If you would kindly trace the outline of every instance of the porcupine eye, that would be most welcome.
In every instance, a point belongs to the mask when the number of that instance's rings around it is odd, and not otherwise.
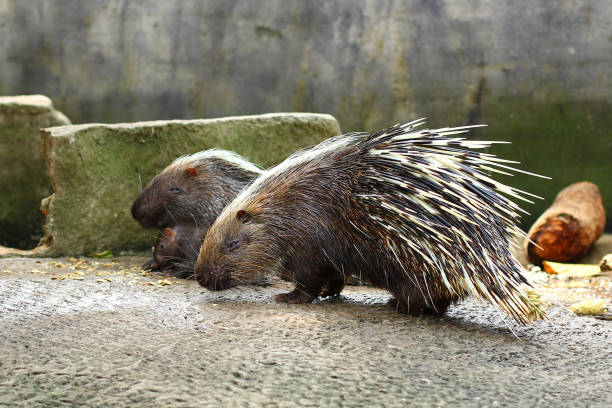
[[[180,192],[180,188],[176,187],[173,187],[169,189],[169,192],[176,194]]]
[[[235,241],[231,241],[228,245],[227,243],[227,250],[228,252],[233,250],[237,248],[239,246],[240,242],[237,240],[233,240]]]

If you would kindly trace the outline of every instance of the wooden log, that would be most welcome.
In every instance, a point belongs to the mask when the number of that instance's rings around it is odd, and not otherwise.
[[[602,234],[605,226],[606,218],[601,195],[597,186],[589,182],[580,182],[571,185],[559,192],[553,203],[536,221],[529,231],[528,235],[529,239],[525,243],[526,255],[530,262],[540,266],[543,260],[562,262],[575,262],[587,254],[595,242]]]

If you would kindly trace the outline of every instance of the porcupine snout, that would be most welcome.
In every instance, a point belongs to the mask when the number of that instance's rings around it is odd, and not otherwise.
[[[139,221],[144,218],[145,214],[145,212],[141,203],[141,199],[137,199],[133,204],[131,208],[131,213],[134,219],[138,221]]]
[[[230,275],[223,267],[224,266],[214,263],[203,268],[196,268],[196,281],[202,286],[210,290],[220,290],[227,289],[229,285]]]

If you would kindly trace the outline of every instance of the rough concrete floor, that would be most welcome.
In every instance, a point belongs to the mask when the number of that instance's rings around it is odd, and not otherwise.
[[[383,306],[388,297],[383,291],[362,287],[348,287],[340,299],[305,305],[286,306],[268,302],[270,295],[289,288],[284,282],[269,288],[256,288],[210,293],[193,282],[143,275],[130,264],[140,264],[145,258],[119,258],[118,262],[11,258],[0,260],[0,407],[60,407],[67,406],[128,407],[213,407],[230,406],[309,407],[501,406],[612,407],[612,322],[574,316],[565,306],[554,305],[548,310],[553,322],[520,327],[508,322],[491,307],[471,300],[452,307],[447,316],[416,318],[398,314]]]

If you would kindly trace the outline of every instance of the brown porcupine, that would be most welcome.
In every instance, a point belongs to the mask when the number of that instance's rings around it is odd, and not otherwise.
[[[183,224],[187,225],[194,224],[205,228],[209,227],[226,204],[230,202],[245,185],[261,174],[262,170],[236,153],[220,149],[211,149],[179,157],[153,178],[136,199],[131,208],[133,218],[146,228],[155,228],[160,230],[169,226]]]
[[[193,225],[178,225],[171,228],[167,227],[159,233],[154,246],[153,260],[144,266],[154,270],[162,270],[176,277],[183,278],[188,278],[192,276],[196,259],[206,231],[206,229]]]
[[[514,234],[525,235],[515,224],[520,207],[504,195],[522,199],[529,194],[495,181],[487,172],[521,171],[507,166],[508,161],[468,149],[488,148],[493,142],[467,140],[456,135],[466,132],[473,126],[432,130],[415,130],[425,121],[419,120],[371,134],[355,133],[332,138],[312,148],[299,152],[267,171],[241,192],[223,211],[209,230],[200,249],[195,271],[198,282],[210,290],[222,290],[242,284],[255,283],[275,272],[291,271],[297,285],[293,291],[275,296],[278,302],[303,303],[313,301],[326,283],[337,291],[342,289],[345,274],[352,273],[367,282],[390,291],[394,298],[389,302],[401,311],[416,314],[427,312],[443,314],[451,303],[471,294],[488,301],[520,322],[525,323],[546,315],[528,297],[521,285],[527,283],[520,264],[509,251],[509,238]]]
[[[191,275],[197,252],[192,253],[191,247],[199,245],[204,234],[227,203],[231,201],[243,187],[260,174],[262,170],[236,153],[220,149],[211,149],[179,157],[152,179],[134,202],[131,208],[132,216],[145,228],[156,228],[162,230],[166,227],[191,229],[196,227],[197,231],[185,232],[179,241],[180,249],[161,234],[156,242],[155,249],[160,244],[169,244],[166,252],[173,250],[186,250],[185,257],[181,262],[159,264],[153,259],[144,264],[145,268],[166,270],[178,276]]]

